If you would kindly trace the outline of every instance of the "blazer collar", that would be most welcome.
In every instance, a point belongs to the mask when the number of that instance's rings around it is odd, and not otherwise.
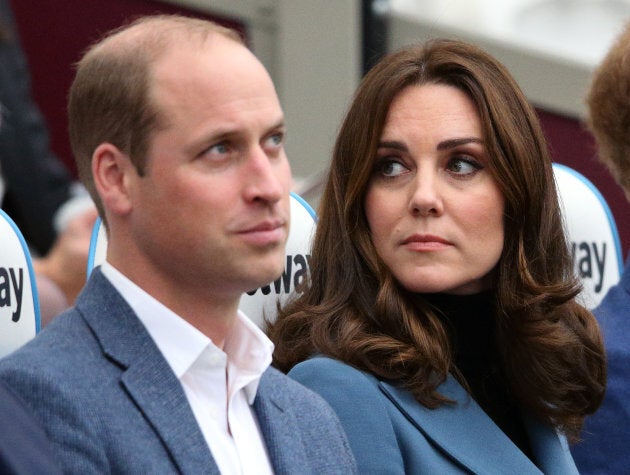
[[[182,473],[220,473],[195,419],[179,381],[142,324],[122,297],[96,267],[75,305],[100,343],[104,356],[122,368],[121,383],[128,395],[144,414]]]
[[[291,409],[296,403],[288,398],[281,389],[287,384],[279,379],[283,377],[275,368],[269,368],[263,373],[254,402],[254,407],[272,464],[276,473],[297,473],[304,471],[304,467],[299,465],[300,461],[308,460],[303,443],[299,441],[302,430],[298,427]]]
[[[529,434],[534,455],[540,467],[538,467],[505,435],[451,375],[439,388],[440,393],[454,400],[456,404],[443,406],[438,409],[428,409],[417,402],[409,392],[386,382],[380,381],[379,386],[384,393],[415,427],[463,466],[474,473],[538,474],[545,473],[577,473],[567,450],[565,451],[559,437],[553,429],[527,418],[525,424]]]

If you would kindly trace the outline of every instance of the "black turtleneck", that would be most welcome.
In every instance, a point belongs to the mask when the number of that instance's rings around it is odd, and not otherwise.
[[[520,412],[514,399],[510,395],[502,373],[494,337],[496,320],[495,315],[494,296],[490,291],[478,294],[462,296],[439,294],[426,295],[427,300],[433,305],[449,334],[452,346],[455,365],[465,380],[474,399],[504,433],[531,459],[530,445]]]

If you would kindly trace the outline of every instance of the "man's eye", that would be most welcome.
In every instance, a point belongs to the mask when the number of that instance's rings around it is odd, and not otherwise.
[[[209,148],[208,151],[209,154],[225,154],[229,152],[229,149],[226,143],[220,143],[218,144],[214,145]]]
[[[268,146],[275,148],[276,148],[282,145],[284,141],[284,133],[279,132],[273,134],[268,137],[266,141]]]

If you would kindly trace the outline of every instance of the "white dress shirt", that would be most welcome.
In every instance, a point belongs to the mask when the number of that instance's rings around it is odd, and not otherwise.
[[[106,261],[101,267],[103,273],[128,303],[142,322],[182,385],[191,408],[220,471],[224,474],[271,474],[273,471],[262,435],[252,406],[261,376],[271,363],[273,344],[259,328],[240,312],[233,328],[225,341],[223,351],[213,344],[211,340],[190,324],[148,294],[127,278]]]

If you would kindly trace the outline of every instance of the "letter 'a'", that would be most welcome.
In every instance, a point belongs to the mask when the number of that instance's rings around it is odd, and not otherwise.
[[[14,222],[4,211],[0,210],[0,357],[6,355],[19,347],[35,336],[40,328],[39,304],[30,252],[20,231]]]
[[[553,167],[568,240],[576,274],[582,280],[583,290],[579,298],[584,305],[591,309],[598,305],[609,289],[619,281],[623,267],[621,245],[615,221],[608,205],[599,191],[588,179],[576,171],[566,166],[554,163]]]

